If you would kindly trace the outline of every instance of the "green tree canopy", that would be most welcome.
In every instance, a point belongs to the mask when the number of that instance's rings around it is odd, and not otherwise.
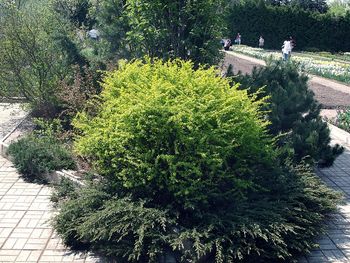
[[[102,2],[98,5],[96,14],[99,28],[100,26],[104,37],[109,43],[112,51],[121,50],[127,50],[132,57],[140,57],[144,55],[148,55],[151,57],[192,59],[196,64],[203,63],[216,64],[220,58],[219,47],[220,49],[220,41],[224,27],[223,17],[224,1],[201,0],[197,1],[181,0],[174,1],[168,0],[146,0],[142,1],[132,0],[107,0]]]
[[[31,103],[32,107],[36,109],[47,110],[55,104],[56,97],[54,91],[59,81],[63,79],[69,72],[69,67],[67,67],[68,57],[62,48],[61,41],[62,37],[67,35],[69,27],[67,23],[57,17],[52,11],[50,3],[40,1],[28,2],[21,8],[14,3],[8,2],[1,4],[2,15],[0,21],[0,96],[7,97],[15,96],[24,98]]]

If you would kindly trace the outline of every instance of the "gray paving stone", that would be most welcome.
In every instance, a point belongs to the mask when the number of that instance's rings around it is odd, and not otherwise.
[[[14,170],[10,163],[0,156],[0,255],[0,262],[80,262],[84,263],[89,262],[93,263],[98,262],[104,262],[100,259],[82,254],[76,254],[66,248],[60,239],[54,232],[49,222],[53,212],[53,210],[49,199],[51,191],[49,187],[24,182]]]
[[[320,169],[316,170],[318,174],[325,183],[332,188],[341,192],[344,194],[344,203],[339,206],[339,212],[332,215],[327,223],[327,233],[319,239],[319,250],[313,251],[308,255],[300,260],[299,262],[306,262],[310,263],[315,262],[319,263],[330,262],[336,263],[337,262],[350,262],[350,151],[346,150],[342,155],[337,158],[333,166],[329,168]]]

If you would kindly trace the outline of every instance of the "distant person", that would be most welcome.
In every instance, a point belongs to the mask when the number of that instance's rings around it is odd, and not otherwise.
[[[258,48],[263,48],[264,44],[264,38],[261,36],[260,35],[258,46],[260,47]]]
[[[228,51],[230,48],[231,44],[231,40],[229,39],[225,39],[224,44],[224,50]]]
[[[290,40],[286,39],[288,40],[285,40],[282,46],[282,52],[283,60],[285,61],[289,60],[291,52],[291,44]]]
[[[220,42],[220,44],[224,47],[225,46],[225,42],[226,40],[225,39],[221,39]]]
[[[240,33],[238,33],[235,40],[235,43],[239,45],[241,44],[241,37]]]

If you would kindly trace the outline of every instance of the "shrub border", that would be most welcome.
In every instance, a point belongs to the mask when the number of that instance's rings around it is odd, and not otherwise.
[[[60,170],[49,173],[45,174],[45,179],[50,183],[59,183],[61,178],[66,178],[72,181],[76,186],[81,187],[85,185],[81,180],[81,178],[75,175],[77,171],[71,170]],[[327,121],[328,126],[331,131],[331,139],[344,147],[348,150],[350,150],[350,134],[344,130],[339,128],[328,122]],[[13,160],[12,156],[7,153],[9,145],[5,142],[18,128],[30,115],[30,113],[28,113],[0,142],[0,155],[10,161],[14,161]]]

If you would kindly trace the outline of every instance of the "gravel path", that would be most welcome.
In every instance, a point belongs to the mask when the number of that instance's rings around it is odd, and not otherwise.
[[[324,109],[346,108],[346,107],[350,106],[350,87],[341,83],[323,78],[314,76],[310,76],[309,86],[311,90],[315,93],[315,97],[321,104]],[[249,57],[244,55],[231,52],[227,52],[224,59],[223,68],[226,68],[230,64],[234,65],[233,66],[234,73],[238,73],[239,71],[244,74],[249,74],[254,67],[261,67],[265,65],[265,62],[261,60]]]
[[[27,113],[21,106],[21,104],[17,103],[13,104],[7,103],[0,103],[0,140],[1,140],[20,122],[24,119]]]

